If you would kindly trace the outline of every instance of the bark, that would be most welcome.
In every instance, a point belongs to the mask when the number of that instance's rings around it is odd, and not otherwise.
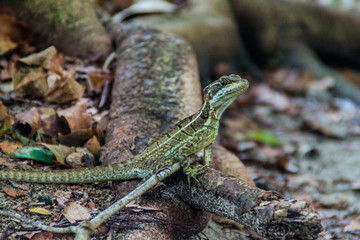
[[[292,200],[284,200],[277,192],[262,190],[239,179],[220,172],[216,170],[211,169],[198,178],[202,186],[192,185],[190,189],[181,174],[177,174],[171,179],[165,180],[165,183],[170,186],[171,190],[177,193],[183,201],[191,206],[235,221],[241,224],[250,230],[254,231],[264,237],[271,239],[316,239],[322,228],[319,215],[315,210],[304,201]]]
[[[174,33],[184,38],[192,45],[197,57],[201,76],[209,78],[214,72],[215,64],[221,62],[228,63],[233,66],[229,68],[238,70],[239,66],[251,72],[257,78],[261,78],[260,72],[251,61],[248,57],[244,46],[240,38],[233,14],[228,1],[218,0],[195,0],[174,14],[160,15],[145,15],[130,19],[133,24],[149,26],[164,31]]]
[[[125,30],[117,28],[112,30],[112,34],[116,39],[118,56],[112,98],[109,123],[107,127],[106,142],[102,152],[103,163],[107,164],[125,160],[140,152],[146,145],[150,138],[167,129],[177,121],[196,112],[201,107],[201,91],[196,61],[190,46],[184,41],[172,34],[162,33],[158,31],[140,27],[139,28],[125,27]],[[154,211],[135,213],[121,213],[127,220],[137,222],[132,228],[117,232],[125,239],[178,239],[186,235],[192,235],[202,230],[207,225],[208,215],[181,202],[173,193],[163,190],[149,194],[139,200],[140,205],[155,209],[160,209],[160,211]],[[123,195],[136,186],[133,181],[120,183],[117,187],[119,195]],[[191,229],[183,226],[193,226]]]
[[[315,52],[321,55],[325,56],[325,60],[342,64],[345,60],[348,65],[360,67],[358,60],[360,56],[360,22],[359,18],[348,13],[337,11],[312,4],[282,0],[269,1],[263,0],[233,0],[234,11],[238,21],[244,41],[249,51],[253,57],[263,63],[265,59],[271,59],[286,65],[287,64],[295,68],[305,71],[312,71],[317,78],[322,78],[326,76],[330,76],[334,78],[336,83],[333,90],[338,95],[345,98],[349,98],[360,104],[360,90],[345,78],[341,76],[327,66],[316,56]],[[274,59],[279,56],[283,57],[279,59]]]
[[[83,0],[69,0],[59,1],[37,0],[5,0],[2,2],[9,5],[15,10],[18,19],[27,24],[31,28],[34,38],[35,45],[41,49],[54,45],[60,51],[71,56],[78,56],[94,60],[100,58],[105,59],[112,49],[111,40],[104,28],[97,19],[92,2]]]
[[[292,40],[297,40],[306,44],[318,51],[329,53],[344,57],[349,57],[354,60],[358,59],[360,52],[360,22],[359,18],[348,13],[335,10],[312,4],[293,1],[281,0],[268,1],[264,0],[232,0],[234,11],[241,29],[243,38],[252,42],[252,46],[258,48],[257,50],[263,54],[271,54],[285,41]]]

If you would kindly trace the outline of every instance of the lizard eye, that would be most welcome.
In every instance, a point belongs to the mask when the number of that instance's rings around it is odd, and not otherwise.
[[[227,83],[223,80],[219,82],[221,83],[220,84],[223,86],[227,85],[225,84]]]

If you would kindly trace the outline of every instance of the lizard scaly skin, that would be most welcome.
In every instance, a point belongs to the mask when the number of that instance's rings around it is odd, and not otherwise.
[[[176,162],[180,162],[183,167],[184,171],[188,176],[193,177],[205,171],[210,164],[211,158],[211,147],[218,133],[219,119],[226,108],[237,99],[239,95],[246,91],[249,85],[248,81],[236,75],[224,76],[207,86],[204,90],[204,103],[201,109],[195,114],[182,120],[176,124],[166,132],[162,134],[154,140],[138,155],[133,158],[122,163],[118,163],[105,166],[100,166],[92,168],[46,171],[10,171],[6,170],[0,171],[0,180],[10,180],[27,182],[48,183],[89,183],[114,180],[125,180],[139,178],[146,178],[155,173],[165,168],[170,166]],[[190,167],[191,162],[189,156],[198,152],[205,148],[204,161],[204,166],[198,166],[194,169]]]

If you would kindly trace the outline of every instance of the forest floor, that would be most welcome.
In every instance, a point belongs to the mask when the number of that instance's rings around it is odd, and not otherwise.
[[[319,239],[360,239],[360,137],[360,108],[347,99],[336,98],[325,92],[320,93],[307,88],[303,93],[290,91],[287,87],[292,75],[298,75],[288,70],[280,70],[269,74],[270,79],[274,80],[280,76],[287,75],[286,79],[279,84],[274,84],[272,89],[268,84],[251,85],[249,94],[240,99],[236,107],[229,110],[223,120],[221,143],[236,152],[245,164],[257,186],[264,189],[277,191],[283,194],[287,198],[304,200],[313,206],[319,213],[322,220],[323,232],[319,235]],[[204,233],[211,239],[216,239],[220,236],[225,236],[229,239],[257,239],[259,238],[250,233],[245,234],[211,223]],[[238,133],[244,129],[257,131],[259,135],[245,136]]]

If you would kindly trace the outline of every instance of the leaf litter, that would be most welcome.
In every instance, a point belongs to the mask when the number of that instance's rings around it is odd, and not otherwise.
[[[315,207],[321,216],[324,229],[318,239],[349,239],[359,239],[359,219],[360,215],[359,184],[360,162],[358,158],[360,151],[359,126],[360,120],[360,108],[350,100],[330,96],[328,91],[333,85],[332,78],[314,79],[311,73],[301,73],[288,69],[279,69],[265,72],[269,84],[251,84],[249,95],[245,100],[241,98],[223,118],[224,129],[220,138],[222,144],[233,151],[246,163],[247,169],[258,187],[266,189],[279,191],[287,197],[305,200]],[[260,131],[279,140],[281,144],[273,145],[263,138],[251,137],[246,132]]]
[[[99,127],[99,122],[107,112],[106,104],[101,110],[97,108],[105,85],[112,81],[112,75],[108,73],[102,73],[100,66],[88,66],[77,59],[66,58],[52,46],[42,51],[30,55],[18,53],[16,49],[7,51],[8,55],[0,59],[0,63],[6,71],[1,71],[0,78],[1,85],[0,92],[0,136],[0,168],[31,170],[48,170],[59,168],[89,167],[97,165],[102,141],[102,133]],[[66,185],[60,185],[52,186],[48,185],[28,184],[26,188],[15,182],[4,183],[1,186],[0,197],[2,201],[1,208],[12,210],[20,212],[29,218],[43,221],[50,225],[67,223],[86,218],[90,218],[92,214],[107,207],[114,199],[115,193],[104,183],[102,188],[86,185],[73,187]],[[55,239],[57,235],[44,232],[22,231],[12,231],[17,237],[26,236],[31,239]],[[21,225],[9,224],[18,230]],[[0,227],[3,221],[8,221],[4,217],[0,221]],[[87,78],[91,83],[91,88],[86,82]],[[23,157],[28,160],[22,162]],[[4,87],[9,86],[9,82],[13,87]]]

